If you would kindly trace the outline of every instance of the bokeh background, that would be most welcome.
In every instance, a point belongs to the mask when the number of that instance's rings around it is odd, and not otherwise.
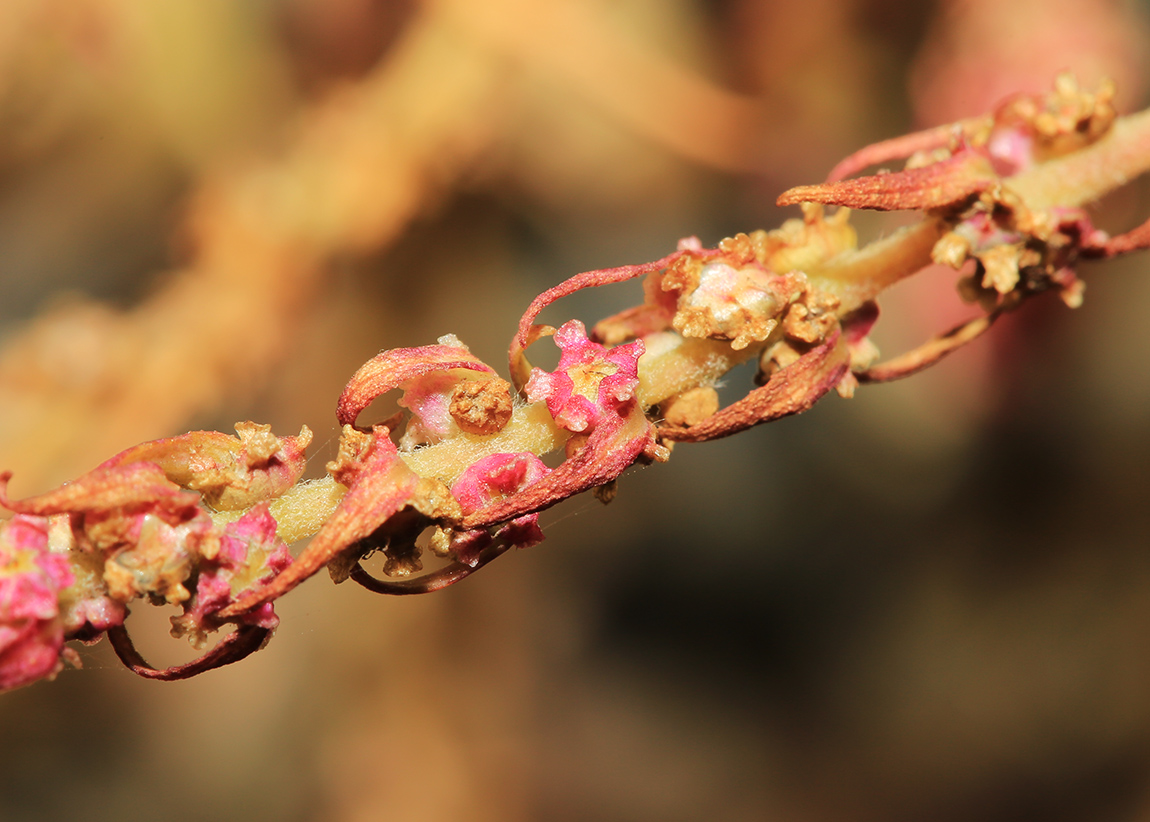
[[[282,625],[268,649],[243,663],[185,683],[148,683],[120,668],[105,644],[80,649],[85,669],[0,697],[0,820],[13,820],[716,820],[1150,820],[1150,278],[1150,256],[1088,268],[1083,309],[1040,299],[932,371],[714,444],[678,447],[669,464],[628,473],[610,507],[579,498],[547,513],[544,545],[508,556],[464,584],[426,598],[386,599],[318,577],[280,602]],[[39,493],[139,441],[254,418],[287,435],[306,422],[317,434],[316,472],[335,443],[334,399],[356,367],[383,348],[425,344],[450,331],[498,366],[517,318],[534,294],[577,271],[655,259],[692,233],[708,243],[794,216],[772,204],[784,187],[820,180],[839,157],[873,140],[985,111],[1007,92],[1045,90],[1058,70],[1117,79],[1122,109],[1145,106],[1150,55],[1150,5],[1144,0],[485,0],[3,0],[0,20],[0,466],[15,471],[14,495]],[[949,273],[933,271],[889,294],[876,341],[893,354],[966,317]],[[167,637],[164,611],[140,606],[129,623],[153,664],[174,664],[192,651]],[[544,318],[594,320],[638,299],[638,287],[570,299]],[[1150,213],[1150,187],[1140,183],[1097,208],[1099,224],[1125,230]],[[857,215],[865,238],[891,230],[899,218]],[[733,374],[731,392],[746,390],[751,374]]]

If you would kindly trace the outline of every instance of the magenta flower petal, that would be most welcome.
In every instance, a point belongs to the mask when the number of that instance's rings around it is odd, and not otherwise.
[[[236,521],[227,526],[221,538],[219,552],[215,558],[202,562],[193,598],[184,604],[184,615],[172,619],[174,635],[191,634],[196,647],[202,647],[207,633],[217,630],[226,621],[217,617],[218,612],[244,595],[269,582],[293,562],[286,545],[276,534],[277,524],[265,504],[260,504]],[[240,616],[237,622],[274,630],[279,621],[269,601],[261,607]]]
[[[451,487],[451,491],[459,503],[465,515],[471,514],[492,503],[507,497],[547,475],[551,470],[532,452],[516,453],[498,453],[482,458],[467,468]]]
[[[512,496],[546,476],[551,471],[537,456],[529,452],[492,454],[479,460],[464,471],[452,486],[451,492],[460,504],[463,514],[470,515]],[[538,514],[530,513],[513,519],[502,526],[493,534],[484,529],[476,529],[460,532],[454,535],[451,545],[452,552],[459,561],[473,565],[478,559],[478,554],[497,537],[519,548],[531,547],[541,542],[544,536],[538,524]]]
[[[60,657],[64,642],[64,626],[58,617],[60,592],[74,581],[66,558],[48,552],[47,521],[40,517],[19,516],[0,526],[0,691],[16,688],[56,674],[62,664]]]
[[[583,325],[579,320],[571,320],[556,331],[554,338],[562,353],[557,369],[551,373],[534,368],[526,387],[527,398],[532,402],[545,401],[552,415],[560,426],[577,433],[586,432],[604,419],[605,415],[618,415],[623,406],[632,401],[638,384],[637,367],[645,348],[641,340],[610,349],[589,340]]]

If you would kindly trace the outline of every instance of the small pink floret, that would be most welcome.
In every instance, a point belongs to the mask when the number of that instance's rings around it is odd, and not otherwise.
[[[214,561],[204,563],[197,581],[194,596],[185,606],[185,614],[172,620],[179,632],[192,632],[200,639],[204,633],[217,629],[222,624],[215,615],[253,587],[267,583],[293,562],[287,547],[277,536],[277,524],[265,504],[260,504],[227,527],[221,538],[219,553]],[[274,629],[278,623],[272,604],[267,604],[244,615],[240,620],[244,624]]]
[[[530,401],[545,401],[550,412],[560,426],[577,433],[586,432],[601,422],[605,415],[618,416],[626,404],[633,400],[638,381],[638,361],[645,349],[642,341],[638,340],[609,349],[588,339],[584,325],[579,320],[571,320],[557,330],[553,338],[561,351],[560,361],[555,371],[550,373],[534,368],[525,389]]]
[[[465,516],[474,513],[492,502],[506,497],[537,481],[551,471],[535,454],[529,452],[492,454],[477,461],[466,469],[451,487],[451,492],[459,502]]]
[[[47,519],[34,516],[17,516],[2,526],[0,533],[0,690],[15,688],[55,674],[61,665],[60,656],[64,641],[64,626],[58,618],[60,592],[74,581],[66,558],[48,552]]]
[[[533,484],[550,473],[550,469],[532,452],[498,453],[482,458],[467,468],[451,487],[451,492],[459,502],[465,515],[470,515],[492,503],[497,502]],[[499,536],[519,548],[531,547],[541,542],[544,536],[538,524],[538,514],[528,514],[514,519],[500,529]],[[491,536],[484,528],[456,534],[452,547],[457,559],[470,564],[474,563],[480,551],[492,542]]]

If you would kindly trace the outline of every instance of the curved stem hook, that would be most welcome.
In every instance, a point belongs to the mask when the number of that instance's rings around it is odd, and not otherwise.
[[[117,656],[125,666],[141,677],[164,681],[172,681],[186,679],[219,667],[240,661],[264,646],[270,637],[272,629],[249,625],[240,626],[232,633],[226,636],[210,651],[193,661],[164,669],[155,669],[146,662],[135,647],[125,627],[120,625],[108,629],[108,637]]]
[[[467,577],[504,553],[512,546],[508,543],[496,542],[482,552],[474,565],[455,561],[441,569],[415,578],[395,580],[382,580],[372,575],[358,563],[353,566],[350,576],[355,582],[376,593],[392,595],[405,595],[429,593],[443,589]]]
[[[996,311],[989,314],[975,318],[954,328],[942,335],[891,359],[854,373],[860,383],[879,383],[904,378],[925,369],[985,333],[1003,312]]]

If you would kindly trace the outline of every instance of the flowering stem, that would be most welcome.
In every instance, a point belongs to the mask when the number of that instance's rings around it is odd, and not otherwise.
[[[322,479],[302,481],[311,432],[279,438],[266,426],[240,422],[236,436],[203,431],[137,445],[62,488],[26,500],[7,498],[8,473],[0,473],[0,502],[18,515],[0,526],[0,691],[53,675],[70,655],[64,641],[109,636],[116,653],[130,670],[151,679],[182,679],[237,661],[261,648],[278,624],[273,601],[326,566],[338,582],[348,578],[377,593],[401,595],[436,592],[469,576],[512,548],[541,543],[539,512],[585,490],[609,502],[621,474],[632,464],[666,461],[675,443],[708,441],[807,409],[833,389],[848,398],[859,383],[883,382],[920,371],[983,334],[1001,314],[1050,289],[1077,307],[1083,291],[1072,268],[1081,257],[1107,258],[1150,246],[1150,223],[1114,239],[1095,229],[1082,207],[1150,169],[1150,111],[1116,121],[1109,86],[1089,95],[1064,77],[1050,96],[1015,98],[991,115],[865,148],[837,167],[829,182],[786,191],[779,202],[803,204],[803,215],[774,230],[734,236],[707,250],[693,237],[656,262],[581,273],[537,296],[522,317],[510,348],[510,384],[449,334],[434,345],[383,352],[356,372],[337,403],[336,418],[343,426],[338,453]],[[934,262],[957,270],[962,291],[986,312],[911,351],[876,366],[868,335],[878,316],[876,296]],[[237,628],[195,661],[165,669],[153,669],[136,651],[124,626],[128,604],[142,597],[182,606],[172,630],[202,648],[209,634],[232,622]],[[586,329],[577,319],[556,328],[535,323],[540,310],[573,292],[644,276],[644,302]],[[848,221],[850,208],[916,211],[922,219],[860,249]],[[715,385],[732,367],[755,360],[759,387],[722,409]],[[402,412],[370,429],[355,427],[375,398],[395,389]],[[561,350],[555,370],[532,369],[525,350],[546,337]],[[913,151],[904,170],[842,180],[868,162],[889,162]],[[384,580],[370,575],[359,562],[377,549],[384,557]],[[418,577],[425,546],[448,562]],[[293,559],[286,544],[309,537],[311,542]],[[553,469],[539,458],[555,451],[565,458]]]

